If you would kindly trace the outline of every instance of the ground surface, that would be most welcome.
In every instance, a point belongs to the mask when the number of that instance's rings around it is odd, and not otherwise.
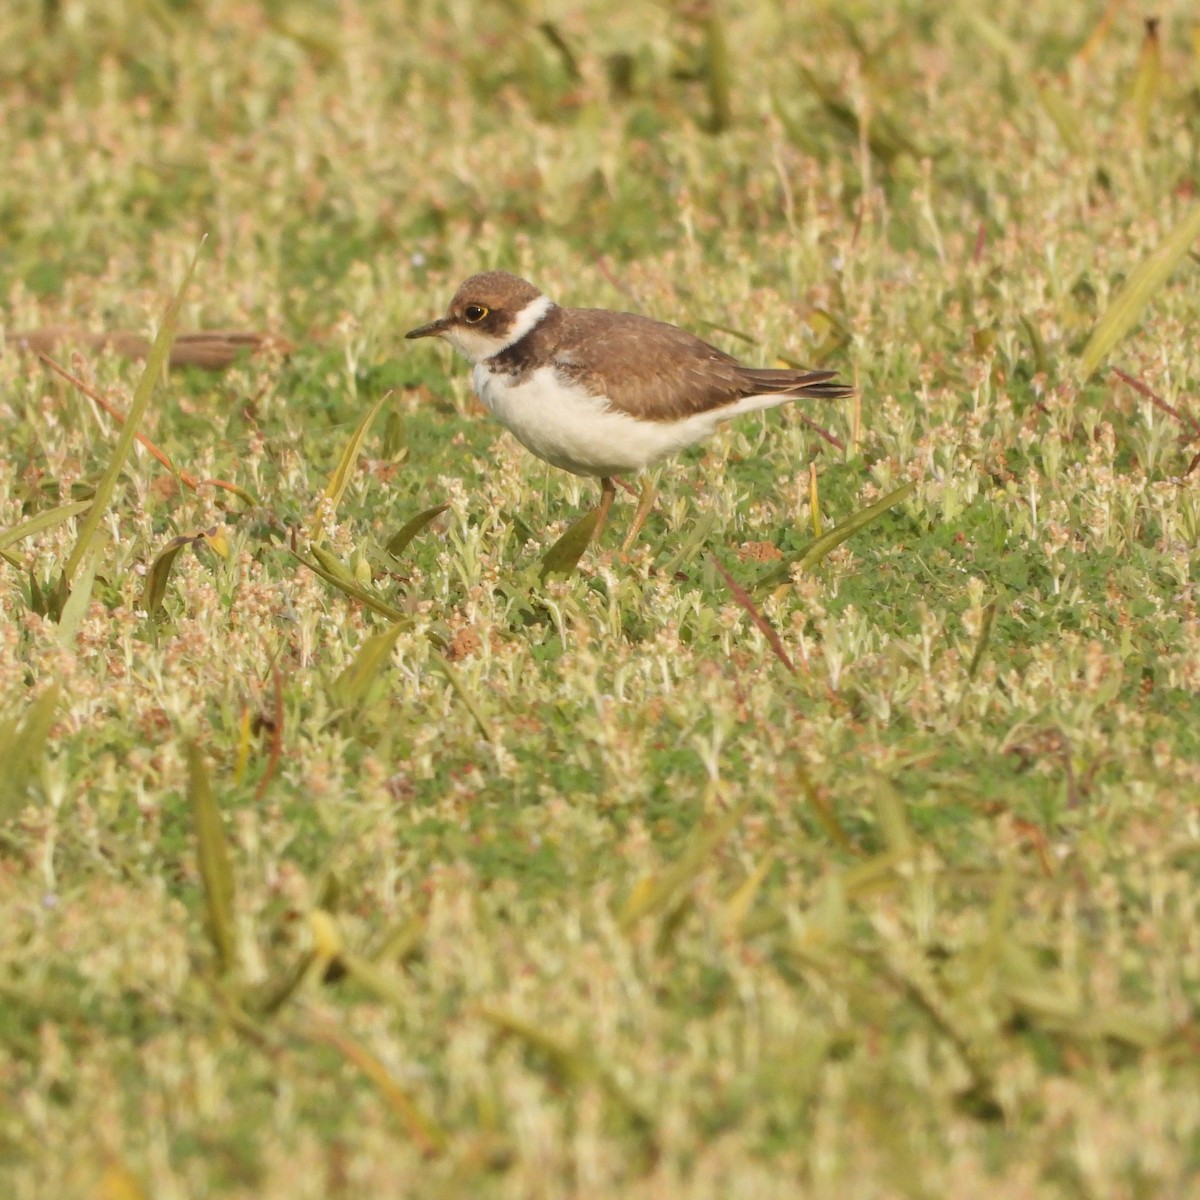
[[[12,1198],[337,1197],[1169,1197],[1191,1195],[1200,1158],[1200,598],[1197,257],[1170,236],[1196,217],[1200,57],[1190,4],[1163,3],[1156,46],[1131,5],[887,4],[358,3],[281,5],[24,1],[0,14],[0,438],[0,531],[50,514],[0,549],[0,1192]],[[614,553],[634,507],[623,495],[604,540],[572,573],[539,577],[543,554],[598,491],[529,457],[474,404],[462,363],[401,333],[438,313],[460,277],[491,265],[522,272],[563,302],[631,308],[684,324],[753,361],[831,365],[860,386],[860,399],[749,418],[660,472],[660,504],[627,562]],[[13,342],[12,333],[64,324],[153,335],[205,234],[178,327],[271,330],[295,343],[212,375],[176,369],[151,397],[140,427],[188,479],[135,446],[120,471],[115,421]],[[77,341],[54,356],[123,413],[133,407],[140,366]],[[916,486],[835,548],[812,541],[910,481]],[[446,505],[404,545],[388,542],[420,512]],[[355,427],[384,398],[355,453]]]

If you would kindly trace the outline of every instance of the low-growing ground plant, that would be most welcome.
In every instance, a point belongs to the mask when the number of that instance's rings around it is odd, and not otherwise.
[[[0,763],[0,1194],[16,1198],[591,1197],[1188,1197],[1200,1184],[1200,400],[1200,26],[1190,6],[992,4],[509,3],[28,2],[0,12]],[[402,341],[475,269],[522,273],[563,303],[630,309],[686,326],[748,361],[834,368],[856,396],[750,417],[657,471],[658,504],[629,554],[617,551],[634,504],[622,494],[600,544],[587,545],[595,485],[540,464],[489,419],[446,350]]]

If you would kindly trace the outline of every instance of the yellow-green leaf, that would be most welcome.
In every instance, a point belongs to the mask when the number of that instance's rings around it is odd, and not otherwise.
[[[1112,349],[1137,322],[1145,306],[1160,289],[1200,236],[1200,205],[1196,205],[1188,215],[1151,253],[1130,275],[1097,324],[1079,360],[1079,377],[1084,380],[1099,367]]]
[[[231,551],[227,533],[223,526],[218,525],[202,533],[201,537],[216,554],[223,559],[228,559]]]
[[[709,103],[708,131],[712,133],[720,133],[727,129],[732,121],[732,109],[731,100],[733,92],[731,58],[723,21],[717,0],[712,0],[705,6],[706,12],[704,20],[704,65],[703,70]]]
[[[709,509],[696,518],[691,529],[674,555],[656,569],[660,575],[668,578],[687,563],[705,543],[718,521],[718,512],[714,509]]]
[[[428,921],[423,913],[408,916],[376,935],[367,950],[369,960],[376,963],[402,963],[418,951],[424,939]]]
[[[880,775],[875,782],[875,799],[881,833],[888,848],[902,855],[909,856],[913,853],[914,840],[902,799],[891,781]]]
[[[565,1040],[549,1032],[543,1025],[524,1020],[508,1012],[488,1006],[479,1008],[480,1016],[505,1033],[515,1037],[519,1041],[542,1056],[554,1072],[565,1080],[577,1082],[587,1079],[592,1074],[592,1064],[586,1056]]]
[[[1038,82],[1036,86],[1037,95],[1044,110],[1054,125],[1067,149],[1074,154],[1083,154],[1086,146],[1081,127],[1079,114],[1067,101],[1056,88],[1047,83]]]
[[[0,761],[4,764],[0,774],[0,818],[10,818],[25,801],[30,780],[44,752],[60,696],[60,687],[55,683],[37,696],[23,713],[0,722]]]
[[[64,568],[63,577],[68,586],[85,554],[92,545],[102,520],[111,502],[117,480],[128,456],[156,385],[167,363],[183,301],[199,258],[201,242],[167,311],[148,354],[127,415],[108,465],[99,483],[82,525],[75,545]]]
[[[331,585],[358,602],[395,622],[407,620],[406,614],[399,609],[387,603],[360,587],[353,581],[328,570],[324,567],[291,551],[296,560]]]
[[[569,575],[574,570],[593,537],[599,517],[599,508],[590,511],[568,528],[543,556],[540,577],[544,580],[548,575],[557,573]]]
[[[756,898],[773,860],[773,856],[769,852],[762,859],[758,865],[735,890],[725,903],[720,919],[723,930],[730,936],[742,931],[743,924]]]
[[[893,847],[845,870],[841,876],[841,885],[846,897],[854,899],[892,887],[900,877],[898,869],[912,858],[910,852]]]
[[[223,974],[232,970],[236,962],[236,936],[234,912],[234,883],[225,833],[220,811],[213,795],[205,760],[195,743],[188,743],[188,792],[197,839],[197,858],[204,890],[208,934],[215,950],[219,972]]]
[[[331,686],[332,697],[337,704],[343,707],[350,707],[362,701],[375,679],[390,660],[392,650],[400,633],[409,626],[410,622],[397,622],[382,632],[369,637],[360,648],[351,663],[338,676]]]
[[[810,466],[810,509],[814,538],[819,539],[822,535],[822,524],[820,511],[819,487],[815,461]]]
[[[42,512],[0,533],[0,550],[4,550],[25,538],[62,523],[88,509],[92,502],[88,500],[84,500],[56,507]]]
[[[267,1017],[279,1012],[304,986],[316,970],[322,970],[316,951],[310,948],[303,951],[297,959],[249,989],[244,998],[248,1013],[256,1017]]]
[[[142,595],[141,607],[151,618],[155,617],[162,605],[169,575],[175,560],[181,551],[196,540],[195,536],[183,535],[171,540],[155,559],[146,577]]]
[[[1146,18],[1145,32],[1133,84],[1131,99],[1138,131],[1143,140],[1148,136],[1154,108],[1162,87],[1161,50],[1158,32],[1158,19]]]
[[[139,1180],[125,1164],[116,1158],[106,1165],[93,1193],[94,1200],[148,1200],[148,1194]]]
[[[992,601],[983,609],[983,617],[975,648],[968,669],[968,676],[971,680],[975,678],[987,648],[997,608],[996,602]]]
[[[993,21],[977,6],[965,6],[962,13],[968,24],[973,27],[975,32],[991,51],[1007,60],[1010,66],[1014,69],[1027,58],[1021,47],[1002,29],[1000,25]]]
[[[66,592],[67,582],[65,575],[60,581],[57,604],[60,600],[62,605],[58,609],[58,623],[57,636],[62,646],[70,646],[89,607],[100,559],[110,540],[107,531],[101,530],[90,543],[81,571],[73,586]]]
[[[347,974],[366,990],[397,1009],[403,1009],[410,1001],[411,997],[402,980],[366,958],[343,947],[336,960]]]
[[[478,704],[457,673],[445,659],[440,658],[436,660],[438,666],[447,679],[452,689],[467,708],[483,736],[492,744],[496,744],[497,736],[494,728]]]
[[[447,1136],[422,1110],[381,1061],[369,1052],[349,1035],[327,1023],[311,1022],[304,1031],[309,1037],[323,1041],[335,1048],[373,1084],[414,1143],[428,1157],[439,1155],[446,1149]]]
[[[1048,373],[1050,366],[1049,360],[1044,341],[1035,322],[1028,316],[1021,314],[1017,317],[1029,340],[1034,359],[1034,370],[1039,373]]]
[[[386,545],[387,552],[394,556],[399,556],[416,536],[420,532],[450,506],[444,503],[424,510],[412,518],[395,534],[390,538]]]
[[[613,1072],[599,1061],[590,1047],[576,1047],[564,1038],[549,1032],[545,1027],[496,1008],[485,1006],[479,1010],[479,1015],[500,1031],[515,1038],[542,1058],[550,1069],[563,1081],[576,1085],[587,1083],[596,1083],[627,1117],[644,1130],[652,1125],[651,1115],[618,1081]]]
[[[390,398],[392,392],[385,392],[363,416],[344,449],[338,464],[323,494],[335,511],[338,506],[352,477],[364,441],[370,426],[385,402]]]
[[[621,929],[628,930],[646,916],[672,909],[686,890],[696,879],[712,855],[742,819],[746,806],[743,802],[731,810],[710,828],[699,833],[682,856],[647,885],[635,886],[619,918]]]
[[[314,544],[311,548],[312,557],[331,575],[345,583],[356,586],[358,582],[353,570],[340,561],[332,552],[319,545]]]
[[[233,776],[235,784],[240,784],[244,777],[249,758],[251,743],[252,723],[250,710],[249,706],[244,706],[239,719],[237,752]]]
[[[756,588],[774,586],[788,581],[793,567],[798,566],[805,570],[813,567],[843,542],[908,497],[915,489],[918,482],[914,480],[904,484],[873,504],[861,510],[842,523],[815,539],[803,550],[785,559],[757,582]]]

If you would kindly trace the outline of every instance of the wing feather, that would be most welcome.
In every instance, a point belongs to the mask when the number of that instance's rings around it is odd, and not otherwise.
[[[523,338],[487,361],[491,367],[518,376],[550,361],[563,376],[597,396],[604,396],[612,408],[644,420],[671,421],[732,405],[749,396],[769,394],[790,398],[839,398],[854,390],[834,382],[835,372],[745,367],[731,356],[681,328],[635,314],[593,309],[554,308]]]

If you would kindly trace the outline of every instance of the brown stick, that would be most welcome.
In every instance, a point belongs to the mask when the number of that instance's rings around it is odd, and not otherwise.
[[[1112,367],[1112,371],[1115,375],[1153,403],[1156,407],[1172,416],[1183,425],[1189,425],[1196,435],[1200,437],[1200,422],[1189,413],[1180,410],[1171,405],[1141,381],[1118,368]]]
[[[185,470],[176,468],[168,456],[147,437],[139,431],[134,436],[160,463],[179,478],[180,482],[195,492],[202,485],[218,487],[244,496],[244,490],[229,482],[217,479],[198,480]],[[85,382],[67,370],[39,349],[36,353],[41,362],[73,385],[122,426],[126,417]]]
[[[764,635],[776,656],[793,675],[796,669],[778,634],[758,609],[749,595],[734,579],[716,555],[710,555],[714,565],[725,581],[736,601],[748,614],[754,623]]]

